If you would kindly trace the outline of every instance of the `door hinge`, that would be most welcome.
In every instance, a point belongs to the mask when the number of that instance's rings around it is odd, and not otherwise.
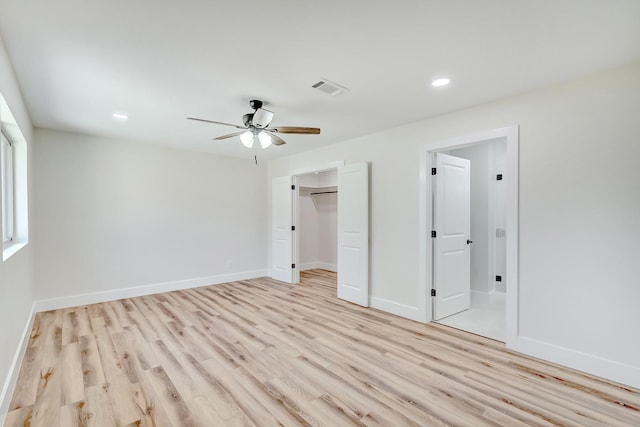
[[[431,296],[434,297],[436,296],[436,291],[435,289],[431,289]]]
[[[432,230],[431,232],[431,236],[432,238],[436,238],[437,234],[435,230]]]
[[[295,185],[291,185],[291,190],[295,190]]]
[[[501,174],[497,174],[496,179],[496,180],[501,181],[503,179],[503,175]]]
[[[291,226],[291,230],[294,231],[295,231],[295,226],[293,226],[295,225]]]
[[[436,169],[435,167],[431,169],[431,175],[436,175]]]
[[[501,282],[502,280],[502,276],[500,275],[496,275],[496,282]]]
[[[296,264],[292,264],[291,267],[293,269],[295,269]]]

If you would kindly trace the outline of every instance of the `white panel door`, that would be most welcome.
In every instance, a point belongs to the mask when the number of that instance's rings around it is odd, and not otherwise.
[[[433,254],[434,259],[433,280],[436,295],[434,299],[434,321],[471,308],[470,306],[470,160],[443,154],[437,153],[435,157],[436,174],[433,178],[435,191],[434,204],[434,228],[436,236],[433,240]]]
[[[274,178],[272,182],[272,233],[271,237],[272,241],[272,262],[271,277],[275,279],[290,283],[293,283],[293,272],[292,265],[293,261],[292,250],[292,204],[293,192],[291,188],[292,182],[292,177],[288,176],[286,177]]]
[[[369,258],[368,248],[369,242],[369,203],[368,180],[368,163],[358,163],[339,167],[338,172],[338,248],[337,265],[338,269],[337,280],[337,293],[339,298],[367,307],[369,303],[369,284],[368,280]]]

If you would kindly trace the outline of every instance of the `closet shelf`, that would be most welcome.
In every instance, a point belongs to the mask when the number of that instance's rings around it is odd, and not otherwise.
[[[336,207],[337,201],[337,194],[338,190],[337,186],[314,187],[300,186],[300,196],[310,196],[317,210],[318,209],[331,209]]]
[[[300,190],[301,195],[309,195],[311,196],[329,194],[337,194],[338,190],[336,186],[316,187],[302,186],[301,185]]]

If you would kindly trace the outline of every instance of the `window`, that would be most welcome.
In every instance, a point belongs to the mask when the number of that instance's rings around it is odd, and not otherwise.
[[[2,94],[0,94],[0,175],[1,220],[0,233],[2,237],[2,262],[6,261],[15,254],[28,245],[29,240],[28,217],[28,178],[27,174],[28,144]]]
[[[14,239],[15,211],[14,207],[15,203],[14,166],[14,154],[13,145],[10,139],[4,132],[0,132],[1,138],[1,166],[2,198],[2,236],[3,246],[11,243]]]

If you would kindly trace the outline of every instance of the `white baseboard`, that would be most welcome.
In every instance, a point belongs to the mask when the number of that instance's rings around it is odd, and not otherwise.
[[[471,304],[477,303],[484,304],[489,304],[491,299],[491,292],[486,292],[474,290],[472,288],[471,293]]]
[[[85,294],[71,295],[62,297],[38,300],[34,302],[35,311],[38,312],[78,306],[122,299],[159,293],[193,288],[224,283],[241,280],[246,280],[267,276],[267,270],[255,270],[251,271],[203,277],[141,286],[103,291]]]
[[[314,269],[322,269],[334,272],[337,272],[337,265],[318,261],[314,262],[300,263],[300,271],[302,271]]]
[[[606,379],[637,388],[640,388],[640,367],[625,364],[600,357],[529,338],[519,336],[512,339],[507,339],[507,348],[535,357]]]
[[[7,377],[0,393],[0,425],[4,425],[7,414],[8,414],[10,402],[15,388],[28,343],[35,316],[35,303],[31,306],[31,310],[19,344],[7,374]]]
[[[286,271],[284,272],[274,269],[269,269],[268,272],[267,276],[275,280],[281,281],[287,283],[291,283],[293,274]]]
[[[420,308],[399,303],[378,297],[370,297],[370,307],[392,314],[412,320],[424,323],[426,315]]]
[[[483,304],[490,304],[502,300],[503,302],[506,298],[506,294],[501,292],[496,291],[484,292],[475,290],[471,290],[471,301],[472,305],[476,303]]]

